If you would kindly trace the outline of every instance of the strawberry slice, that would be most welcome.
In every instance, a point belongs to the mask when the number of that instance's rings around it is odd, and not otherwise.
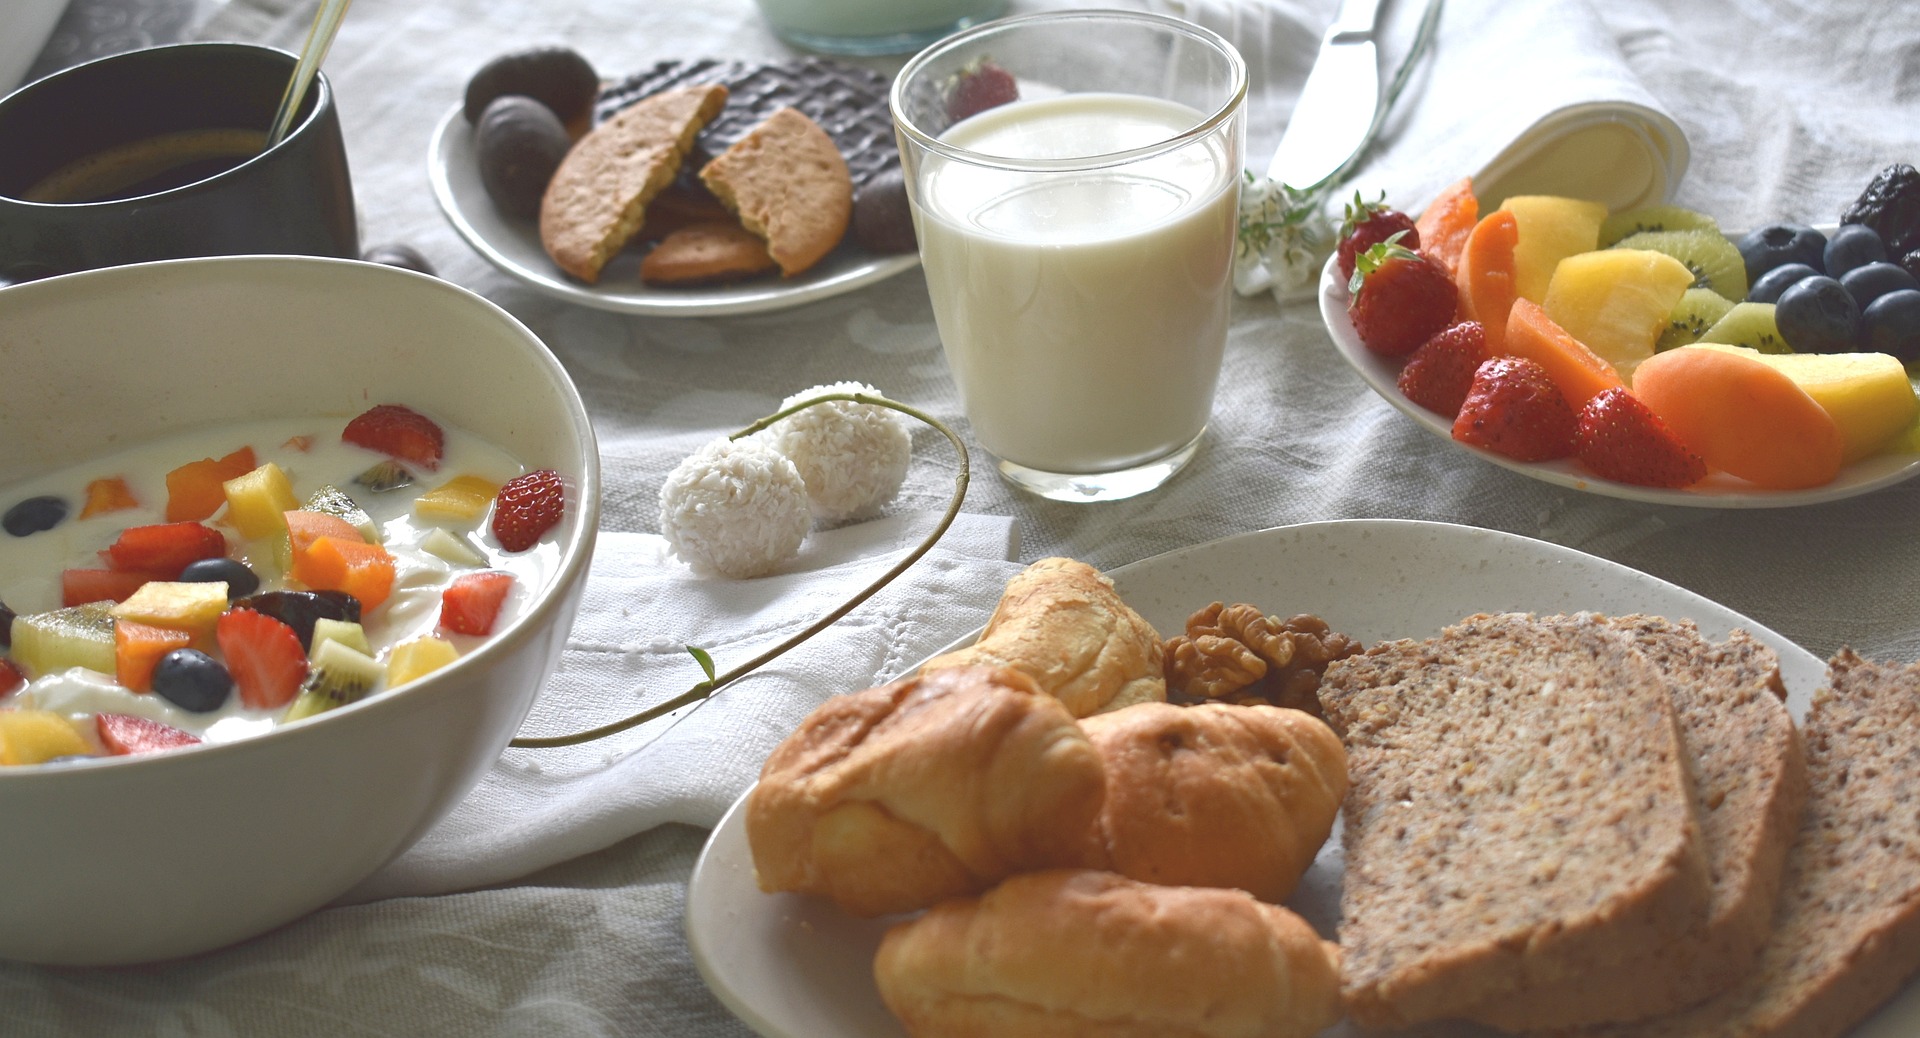
[[[1356,190],[1352,203],[1345,204],[1343,221],[1339,230],[1336,254],[1343,278],[1352,278],[1358,256],[1380,242],[1393,242],[1415,252],[1421,249],[1420,237],[1414,220],[1406,214],[1387,207],[1383,200],[1367,203]]]
[[[138,716],[104,712],[96,715],[96,730],[102,744],[114,755],[122,755],[151,752],[181,746],[198,744],[201,740],[192,734],[164,723]]]
[[[381,403],[350,421],[343,431],[342,440],[410,462],[428,471],[437,469],[444,452],[444,432],[433,420],[403,405]]]
[[[309,664],[297,633],[285,623],[253,610],[235,608],[222,614],[216,625],[216,637],[243,705],[255,708],[282,707],[294,699],[307,675]]]
[[[986,59],[982,59],[958,74],[946,103],[946,111],[950,120],[957,122],[983,111],[1015,101],[1019,96],[1017,81],[1007,70]]]
[[[150,580],[166,580],[171,578],[148,572],[85,568],[64,569],[61,575],[62,605],[68,607],[99,601],[123,602]]]
[[[490,527],[503,547],[510,552],[524,551],[536,544],[539,538],[563,518],[565,510],[565,486],[559,474],[552,469],[542,469],[519,476],[507,483],[496,496]]]
[[[1349,286],[1351,296],[1347,312],[1357,335],[1370,350],[1388,357],[1406,357],[1438,332],[1454,322],[1458,306],[1458,290],[1452,278],[1436,263],[1398,244],[1382,242],[1359,254]]]
[[[184,521],[126,528],[106,550],[111,568],[123,571],[148,573],[164,580],[174,580],[188,564],[201,559],[223,557],[227,551],[227,541],[219,531],[197,522]]]
[[[443,590],[439,625],[441,629],[458,634],[483,636],[491,633],[505,599],[515,581],[511,574],[497,571],[463,574],[456,578]]]
[[[23,672],[9,659],[0,656],[0,698],[9,695],[25,686],[27,680]]]
[[[1489,356],[1483,327],[1478,322],[1464,321],[1439,332],[1413,353],[1399,374],[1397,384],[1406,397],[1421,406],[1449,418],[1457,416],[1468,395],[1476,370]]]
[[[1452,427],[1453,439],[1521,461],[1541,461],[1565,457],[1573,453],[1577,422],[1575,413],[1543,367],[1529,358],[1497,357],[1486,361],[1477,369],[1468,395]]]
[[[1576,435],[1576,457],[1599,476],[1619,482],[1663,488],[1683,488],[1704,479],[1708,469],[1703,459],[1682,443],[1653,411],[1624,388],[1610,388],[1595,395],[1580,411]]]

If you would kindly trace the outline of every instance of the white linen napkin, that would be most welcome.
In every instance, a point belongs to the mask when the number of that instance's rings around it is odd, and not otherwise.
[[[413,847],[341,899],[339,903],[439,893],[502,882],[607,846],[665,822],[711,827],[755,779],[766,756],[814,707],[832,695],[890,680],[984,623],[1017,565],[1017,531],[1011,518],[962,514],[928,555],[843,619],[700,704],[611,737],[561,749],[508,749],[469,796]],[[925,537],[938,517],[911,513],[810,534],[798,559],[771,576],[745,581],[696,577],[655,534],[600,533],[581,607],[558,670],[542,692],[522,734],[551,735],[590,729],[672,698],[704,677],[686,645],[708,650],[720,673],[756,655],[826,614],[871,582]]]

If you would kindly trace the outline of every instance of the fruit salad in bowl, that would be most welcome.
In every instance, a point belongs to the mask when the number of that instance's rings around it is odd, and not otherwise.
[[[1355,199],[1321,284],[1321,310],[1337,347],[1374,390],[1424,426],[1504,467],[1553,483],[1629,499],[1710,507],[1768,507],[1814,503],[1867,492],[1920,474],[1920,409],[1911,369],[1920,355],[1920,175],[1898,164],[1880,174],[1830,232],[1787,222],[1728,236],[1709,215],[1665,205],[1615,214],[1592,201],[1543,195],[1510,197],[1483,213],[1468,178],[1445,190],[1415,220],[1383,204]]]
[[[583,588],[599,507],[597,447],[578,395],[558,361],[526,327],[478,296],[430,276],[370,263],[290,257],[216,257],[103,269],[0,289],[0,443],[0,775],[0,958],[76,966],[151,961],[219,947],[281,925],[336,898],[407,847],[463,797],[511,740],[557,661]]]

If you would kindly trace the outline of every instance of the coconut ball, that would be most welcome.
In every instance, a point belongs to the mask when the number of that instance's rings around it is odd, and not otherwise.
[[[760,576],[795,556],[811,525],[806,485],[794,463],[767,444],[750,439],[735,441],[722,438],[704,446],[687,458],[668,475],[660,491],[661,529],[673,552],[698,572],[741,578]]]
[[[904,480],[912,453],[908,417],[887,407],[834,400],[805,409],[778,422],[764,433],[771,445],[792,460],[804,480],[814,517],[829,523],[874,517],[896,496]],[[780,411],[819,396],[834,393],[863,393],[880,397],[880,391],[861,382],[841,382],[812,388],[784,399]]]

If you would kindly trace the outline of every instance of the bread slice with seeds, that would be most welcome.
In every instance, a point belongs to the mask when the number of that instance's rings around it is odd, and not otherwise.
[[[1538,617],[1512,613],[1470,617],[1426,641],[1391,641],[1329,666],[1319,692],[1328,717],[1347,744],[1351,785],[1343,805],[1345,858],[1342,903],[1343,992],[1351,1017],[1367,1026],[1400,1026],[1466,1014],[1520,989],[1565,982],[1603,966],[1644,956],[1683,936],[1704,919],[1712,888],[1669,684],[1626,635],[1593,615]]]

